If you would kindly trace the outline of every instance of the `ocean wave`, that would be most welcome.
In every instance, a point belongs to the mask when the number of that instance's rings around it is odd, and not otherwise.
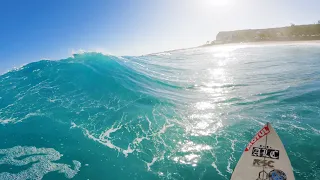
[[[154,78],[132,67],[129,59],[95,53],[86,53],[75,55],[67,59],[57,61],[45,60],[29,64],[16,71],[12,71],[0,76],[0,92],[1,96],[0,113],[0,123],[5,125],[22,122],[37,117],[48,118],[64,124],[70,124],[70,128],[80,128],[85,136],[109,148],[121,153],[126,157],[132,154],[138,156],[148,149],[145,144],[153,144],[153,148],[149,149],[152,153],[144,160],[149,170],[164,150],[163,143],[174,148],[174,144],[169,145],[163,136],[175,125],[172,120],[174,113],[173,101],[175,94],[169,90],[179,88]]]
[[[271,122],[281,137],[292,159],[292,164],[298,176],[312,178],[312,168],[317,164],[315,155],[304,150],[317,149],[316,143],[319,139],[319,89],[318,76],[319,72],[318,47],[308,47],[308,54],[289,49],[300,47],[274,46],[261,46],[253,48],[247,47],[236,48],[224,47],[210,47],[171,51],[166,54],[149,55],[136,57],[120,57],[98,53],[76,53],[71,57],[60,60],[45,60],[34,62],[0,76],[0,127],[5,129],[19,127],[34,127],[32,123],[41,122],[41,126],[52,134],[56,134],[56,127],[66,127],[68,136],[62,147],[59,138],[56,148],[79,149],[75,154],[90,159],[100,153],[104,154],[108,153],[106,162],[98,160],[101,166],[112,164],[109,168],[115,171],[113,177],[124,174],[139,180],[147,174],[159,179],[228,179],[245,145],[258,129],[267,122]],[[87,148],[91,151],[99,146],[98,153],[81,152],[82,144],[70,143],[76,133],[80,134],[75,141],[82,140],[98,146]],[[6,140],[15,146],[15,137],[3,130]],[[92,176],[97,170],[96,162],[90,162],[90,167],[95,166],[94,170],[87,168]],[[34,139],[26,145],[40,147]],[[50,122],[57,126],[51,129],[51,124],[45,127]],[[44,136],[31,133],[33,137]],[[74,165],[70,172],[77,171]],[[301,168],[299,164],[306,168]]]

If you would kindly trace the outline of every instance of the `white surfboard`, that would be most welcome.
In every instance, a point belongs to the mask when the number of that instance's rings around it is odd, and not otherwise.
[[[256,135],[248,144],[238,162],[231,176],[231,180],[293,180],[295,179],[290,161],[283,145],[279,137],[275,131],[272,127],[270,123],[267,123]]]

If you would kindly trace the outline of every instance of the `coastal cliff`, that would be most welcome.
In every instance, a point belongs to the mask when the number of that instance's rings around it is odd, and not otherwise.
[[[308,25],[292,25],[288,27],[283,27],[263,29],[249,29],[245,30],[227,31],[222,31],[217,34],[215,41],[209,42],[208,41],[206,45],[222,44],[229,43],[251,42],[268,41],[291,41],[314,40],[320,40],[320,24],[312,24]]]

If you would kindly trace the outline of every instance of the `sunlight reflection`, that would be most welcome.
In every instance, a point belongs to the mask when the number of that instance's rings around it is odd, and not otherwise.
[[[208,48],[207,52],[215,53],[219,54],[220,53],[224,53],[224,54],[240,49],[251,47],[259,47],[263,45],[255,44],[228,44],[230,45],[213,46],[209,48]]]
[[[230,57],[230,55],[229,51],[224,51],[226,52],[222,52],[214,54],[214,57],[217,58],[226,58]]]
[[[204,102],[198,102],[195,104],[195,108],[199,110],[213,109],[216,107],[214,105],[209,102],[208,102],[202,101]]]
[[[182,144],[181,151],[184,152],[199,152],[205,150],[210,150],[213,148],[208,145],[196,144],[194,142],[190,141],[186,141],[182,143],[180,142],[177,144]]]
[[[217,62],[218,66],[220,66],[221,67],[226,65],[226,63],[227,65],[226,60],[220,60],[219,62],[218,60],[218,64]]]
[[[209,82],[207,83],[202,83],[206,86],[204,87],[212,88],[213,87],[218,88],[223,86],[224,84],[223,83]]]
[[[221,88],[217,88],[205,87],[201,87],[200,90],[211,94],[217,94],[215,95],[223,94],[221,93],[225,91]]]
[[[183,142],[178,142],[179,145],[181,145],[181,152],[186,153],[191,153],[184,156],[178,156],[171,159],[177,163],[184,164],[188,164],[194,166],[196,166],[201,156],[199,154],[195,154],[203,151],[207,151],[212,149],[212,147],[208,145],[204,144],[195,144],[194,142],[187,140]]]
[[[209,82],[203,82],[203,86],[199,88],[200,90],[209,94],[211,94],[217,97],[220,97],[227,93],[228,93],[228,89],[227,89],[223,86],[230,84],[232,84],[232,78],[228,76],[224,68],[217,68],[215,69],[209,69],[207,70],[209,75]]]
[[[189,164],[193,166],[197,166],[197,164],[200,158],[200,155],[194,154],[189,154],[187,155],[186,155],[182,157],[174,157],[173,160],[174,161],[177,163],[184,164]]]
[[[226,81],[226,73],[224,69],[222,68],[218,68],[214,69],[208,69],[209,73],[213,79],[219,80],[222,81]]]
[[[216,117],[214,113],[209,113],[205,114],[193,114],[188,118],[190,118],[190,122],[186,127],[186,131],[190,133],[191,135],[196,136],[208,136],[216,132],[219,128],[223,127],[223,125],[220,119]]]

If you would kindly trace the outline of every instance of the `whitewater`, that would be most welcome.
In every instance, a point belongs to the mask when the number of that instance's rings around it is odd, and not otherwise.
[[[95,180],[116,179],[120,180],[129,179],[212,180],[229,179],[234,168],[247,143],[266,122],[270,122],[281,138],[289,156],[297,180],[320,179],[320,43],[292,43],[288,44],[258,44],[213,46],[179,50],[140,56],[124,56],[120,57],[91,52],[75,54],[71,57],[59,60],[40,60],[0,75],[0,179],[45,179],[49,180],[64,179]]]

